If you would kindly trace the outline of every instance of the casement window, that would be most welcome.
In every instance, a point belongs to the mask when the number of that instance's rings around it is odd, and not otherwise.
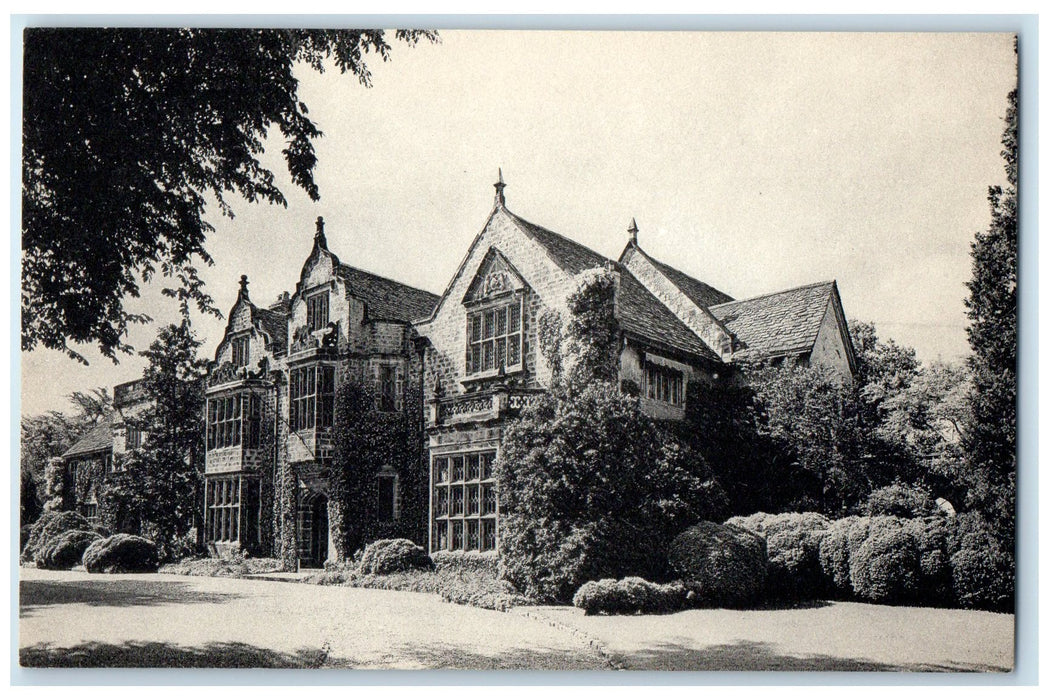
[[[240,513],[242,480],[238,477],[208,479],[206,486],[206,516],[205,531],[209,542],[238,541],[240,537]]]
[[[292,369],[289,374],[289,385],[290,401],[289,420],[292,430],[297,431],[318,428],[329,428],[333,426],[334,410],[334,367],[326,365],[315,365]]]
[[[218,397],[208,398],[207,444],[208,450],[218,449],[242,445],[248,449],[258,449],[261,432],[261,398],[254,394],[246,393]]]
[[[128,426],[125,430],[125,450],[131,450],[141,448],[143,441],[143,432],[141,429]]]
[[[93,521],[98,519],[98,506],[94,503],[83,503],[78,506],[79,513],[87,519]]]
[[[472,312],[467,315],[467,338],[468,342],[466,360],[467,374],[473,374],[487,372],[503,368],[506,372],[521,368],[523,363],[522,336],[522,299],[516,298],[508,303]]]
[[[250,341],[248,336],[246,335],[232,339],[231,344],[232,364],[236,367],[246,367],[249,362],[249,355]]]
[[[684,406],[684,379],[682,371],[651,363],[646,363],[644,370],[644,378],[643,395],[649,399],[663,402],[678,406]]]
[[[433,535],[431,544],[433,551],[446,550],[491,551],[496,549],[496,530],[497,502],[493,469],[495,451],[486,451],[434,456],[432,464],[432,523]]]
[[[326,327],[329,322],[329,295],[327,291],[309,296],[306,300],[307,308],[307,327],[310,332],[320,330]]]
[[[383,471],[377,477],[377,508],[376,513],[378,521],[394,521],[397,517],[397,477],[396,473]]]
[[[402,410],[403,404],[403,374],[399,365],[377,365],[375,369],[376,395],[376,409],[383,412],[398,412]]]

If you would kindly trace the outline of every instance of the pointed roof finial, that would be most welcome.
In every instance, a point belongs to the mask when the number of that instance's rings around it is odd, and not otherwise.
[[[327,248],[324,230],[324,221],[322,216],[318,216],[316,222],[316,226],[315,241],[322,247]]]
[[[248,289],[248,279],[247,275],[242,274],[240,278],[240,285],[239,294],[241,298],[248,299],[249,296]]]
[[[500,167],[498,171],[498,180],[494,186],[496,190],[495,202],[497,206],[501,207],[505,206],[505,197],[503,191],[506,185],[505,185]]]
[[[631,224],[627,231],[630,235],[630,242],[635,245],[637,245],[637,235],[639,230],[636,223],[636,219],[632,218]]]

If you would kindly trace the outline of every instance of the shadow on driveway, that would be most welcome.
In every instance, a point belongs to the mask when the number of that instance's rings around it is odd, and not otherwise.
[[[120,607],[164,604],[169,603],[220,603],[242,597],[237,594],[196,591],[190,583],[175,581],[157,581],[144,577],[132,579],[106,579],[104,574],[100,574],[98,579],[61,581],[47,580],[24,580],[20,582],[19,609],[23,616],[39,607],[77,603],[98,606]]]
[[[95,642],[89,642],[69,647],[57,647],[46,643],[20,649],[19,660],[21,666],[32,668],[238,668],[320,668],[327,660],[327,652],[322,649],[301,649],[292,655],[237,642],[210,643],[199,647],[186,647],[168,643],[150,642],[128,642],[120,645]]]
[[[860,672],[883,671],[932,672],[1008,672],[1008,668],[984,665],[891,664],[862,659],[824,655],[793,656],[776,653],[772,644],[746,640],[733,643],[708,646],[697,649],[685,645],[661,644],[626,654],[614,652],[613,657],[627,668],[634,670],[738,671],[855,671]]]

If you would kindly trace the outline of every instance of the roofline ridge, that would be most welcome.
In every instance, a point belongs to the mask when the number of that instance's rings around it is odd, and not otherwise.
[[[734,304],[746,302],[795,291],[827,285],[836,285],[836,279],[831,279],[818,282],[801,285],[781,290],[766,293],[740,299],[736,299],[709,307],[711,309],[715,309],[720,308]]]
[[[688,273],[661,260],[657,259],[646,251],[635,241],[629,241],[627,246],[633,246],[652,263],[658,265],[668,268],[713,291],[728,297],[733,301],[736,300],[726,293]],[[674,285],[680,289],[680,286],[671,280]],[[721,302],[724,304],[733,302]],[[625,255],[626,249],[623,250]]]
[[[602,262],[616,262],[611,259],[594,250],[588,246],[564,235],[540,225],[527,220],[511,211],[504,206],[502,208],[516,223],[520,222],[536,228],[561,239],[573,245],[578,246],[586,250],[601,259]],[[529,231],[524,231],[527,236]]]

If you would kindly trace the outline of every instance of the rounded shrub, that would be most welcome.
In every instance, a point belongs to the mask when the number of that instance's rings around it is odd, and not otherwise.
[[[906,521],[906,526],[914,539],[919,557],[921,601],[933,605],[948,606],[954,604],[951,564],[951,528],[950,521],[941,515],[922,518],[916,518]]]
[[[67,570],[81,563],[84,552],[95,541],[102,538],[97,532],[86,530],[71,530],[62,533],[53,538],[42,546],[36,555],[35,562],[38,568],[58,570]]]
[[[610,614],[634,614],[670,612],[680,609],[685,603],[688,591],[684,585],[679,582],[664,584],[653,583],[638,577],[627,577],[619,580],[609,579],[588,582],[579,588],[572,600],[574,606],[582,609],[588,615],[603,613]]]
[[[953,592],[956,602],[963,607],[985,609],[997,611],[1012,611],[1014,602],[1015,578],[1014,558],[1011,551],[1003,549],[996,538],[990,525],[980,514],[970,512],[959,515],[950,529],[949,536],[951,556],[950,560]]]
[[[142,537],[125,534],[118,534],[94,541],[83,553],[83,563],[88,573],[152,573],[157,571],[159,564],[158,550],[155,543]]]
[[[765,539],[757,533],[735,526],[702,521],[684,531],[671,542],[669,557],[670,568],[695,595],[698,603],[735,605],[750,603],[764,592],[768,566]]]
[[[31,528],[20,558],[24,562],[36,560],[42,549],[48,542],[64,532],[75,530],[92,530],[93,528],[89,521],[82,515],[74,511],[44,511]]]
[[[374,541],[366,546],[361,556],[360,571],[365,574],[386,574],[413,569],[428,568],[432,567],[433,563],[423,548],[406,539],[388,539]]]
[[[903,520],[893,519],[895,523],[877,523],[871,528],[869,537],[855,550],[850,552],[850,576],[853,589],[857,596],[876,603],[905,603],[919,601],[921,594],[921,571],[920,556],[915,539]]]
[[[937,514],[939,509],[931,494],[921,487],[897,483],[874,490],[868,497],[865,508],[867,516],[892,516],[904,518],[919,518]]]
[[[832,522],[821,514],[813,512],[775,514],[757,513],[750,516],[730,518],[726,523],[748,529],[763,535],[767,540],[768,576],[771,593],[778,597],[797,599],[811,599],[823,596],[827,588],[826,578],[820,563],[820,545]]]
[[[854,529],[858,532],[862,532],[864,541],[869,525],[869,518],[854,516],[850,516],[832,522],[820,542],[819,553],[820,566],[824,577],[833,594],[846,598],[852,597],[853,593],[850,572],[850,534]]]

